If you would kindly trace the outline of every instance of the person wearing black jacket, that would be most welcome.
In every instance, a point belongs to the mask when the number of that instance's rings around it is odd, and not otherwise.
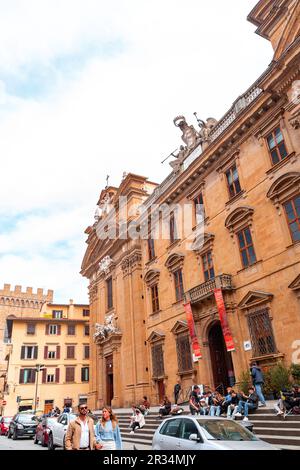
[[[177,405],[179,394],[181,390],[181,388],[180,381],[178,380],[174,387],[174,400],[176,405]]]
[[[244,401],[240,400],[238,406],[238,410],[235,416],[242,416],[241,412],[244,410],[244,417],[243,421],[248,421],[248,416],[249,410],[255,410],[258,406],[258,397],[253,387],[249,387],[249,395],[242,394],[242,398],[246,399],[246,401]]]

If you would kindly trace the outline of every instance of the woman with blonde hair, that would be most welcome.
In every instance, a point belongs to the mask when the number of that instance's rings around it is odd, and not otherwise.
[[[96,426],[95,432],[97,443],[102,444],[101,450],[122,450],[122,443],[120,430],[117,419],[111,408],[112,407],[105,406],[102,410],[102,417],[98,422]]]

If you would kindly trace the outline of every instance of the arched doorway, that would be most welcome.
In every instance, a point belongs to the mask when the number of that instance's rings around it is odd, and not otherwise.
[[[233,365],[231,354],[230,352],[227,352],[222,330],[220,322],[218,321],[212,325],[209,331],[208,336],[211,364],[214,386],[215,388],[220,387],[217,389],[221,392],[224,392],[226,387],[234,385],[235,381]]]

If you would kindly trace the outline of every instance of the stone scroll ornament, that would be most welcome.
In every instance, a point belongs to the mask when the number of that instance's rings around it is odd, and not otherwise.
[[[99,273],[103,273],[108,274],[111,264],[112,266],[113,261],[111,257],[109,256],[105,256],[99,263]]]
[[[112,313],[111,315],[107,315],[105,319],[105,324],[95,323],[95,328],[94,339],[102,340],[108,337],[110,333],[114,333],[119,331],[117,327],[114,326],[114,316]]]

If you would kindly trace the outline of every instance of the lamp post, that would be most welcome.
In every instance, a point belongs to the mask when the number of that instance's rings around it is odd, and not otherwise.
[[[34,414],[36,413],[37,403],[37,396],[38,384],[38,380],[39,372],[45,368],[45,366],[41,364],[36,364],[35,370],[36,372],[36,380],[35,397],[34,410]]]

